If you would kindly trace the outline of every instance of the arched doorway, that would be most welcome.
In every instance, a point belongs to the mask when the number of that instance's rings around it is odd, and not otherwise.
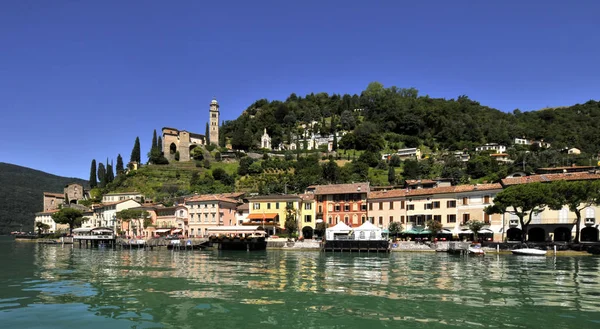
[[[586,227],[581,230],[581,239],[579,239],[583,242],[598,242],[599,240],[599,231],[597,228],[593,227]]]
[[[511,228],[506,231],[507,236],[507,241],[521,241],[522,234],[522,230],[518,228]]]
[[[545,240],[545,235],[546,233],[544,229],[539,227],[535,227],[528,230],[528,241],[535,242],[544,242]]]
[[[171,143],[169,149],[170,154],[175,154],[177,151],[177,147],[175,143]]]
[[[313,238],[313,234],[314,232],[313,228],[309,226],[306,226],[302,228],[302,236],[306,239],[311,239]]]
[[[565,227],[559,227],[554,230],[554,241],[559,242],[570,242],[571,238],[571,231],[569,228]]]

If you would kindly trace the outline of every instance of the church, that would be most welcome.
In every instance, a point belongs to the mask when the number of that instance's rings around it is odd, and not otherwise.
[[[187,161],[191,160],[190,154],[195,147],[207,145],[207,139],[205,135],[189,132],[185,130],[179,130],[175,128],[163,127],[162,130],[162,142],[163,140],[162,150],[165,157],[170,161],[175,160],[177,152],[179,155],[179,161]],[[219,139],[219,105],[216,99],[213,99],[210,104],[209,111],[209,143],[218,145]]]

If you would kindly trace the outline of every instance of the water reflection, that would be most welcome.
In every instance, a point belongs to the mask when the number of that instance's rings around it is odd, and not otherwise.
[[[0,282],[0,322],[34,328],[35,324],[23,314],[38,312],[46,316],[59,315],[60,321],[76,324],[80,320],[71,318],[74,311],[94,319],[86,324],[86,328],[116,326],[197,328],[201,327],[248,327],[283,326],[317,328],[352,327],[384,327],[402,325],[412,327],[464,327],[469,326],[498,327],[509,326],[530,328],[547,326],[554,328],[579,326],[588,327],[600,320],[600,257],[520,257],[516,256],[460,257],[439,253],[352,254],[323,254],[316,252],[224,252],[118,251],[30,245],[17,271],[25,275]],[[12,253],[12,261],[19,255]]]

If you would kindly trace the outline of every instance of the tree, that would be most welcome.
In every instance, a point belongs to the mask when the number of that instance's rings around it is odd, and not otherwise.
[[[118,176],[124,173],[124,166],[122,156],[119,154],[118,153],[117,160],[116,168],[117,176]]]
[[[475,220],[471,221],[469,221],[468,225],[469,229],[473,232],[474,237],[474,241],[477,241],[478,239],[478,234],[485,224],[483,222]]]
[[[286,204],[286,217],[284,226],[288,234],[288,237],[291,238],[293,234],[297,232],[298,228],[298,224],[297,217],[298,212],[297,211],[292,205],[288,204],[287,206]]]
[[[140,209],[125,209],[116,213],[116,217],[121,222],[135,222],[136,224],[135,226],[131,225],[130,228],[134,235],[139,235],[143,229],[152,223],[149,213],[147,211]]]
[[[419,179],[422,173],[421,168],[418,161],[416,160],[408,159],[404,161],[403,174],[404,178],[407,179]]]
[[[108,164],[108,160],[107,158],[106,174],[105,176],[106,184],[113,182],[115,177],[112,162],[110,163],[112,164]]]
[[[80,226],[83,220],[83,213],[81,210],[73,208],[63,208],[56,212],[51,216],[54,221],[59,224],[65,224],[69,225],[69,231],[72,235],[72,230],[76,227]]]
[[[592,181],[559,181],[550,183],[553,203],[549,206],[555,210],[560,210],[564,205],[568,206],[569,210],[575,213],[576,217],[575,221],[576,231],[574,242],[578,243],[580,239],[581,216],[581,211],[591,206],[600,204],[600,181],[590,182]]]
[[[98,166],[97,174],[99,182],[98,187],[102,188],[106,186],[106,171],[105,167],[103,163],[99,163]]]
[[[399,167],[401,164],[401,160],[399,156],[397,155],[392,155],[390,159],[389,166],[395,167]]]
[[[341,125],[343,130],[352,130],[356,127],[356,123],[355,119],[353,115],[349,110],[346,110],[341,113],[340,120]]]
[[[136,138],[133,149],[132,150],[130,160],[132,162],[136,162],[139,164],[141,164],[141,153],[140,142],[139,137],[136,137]]]
[[[426,222],[426,226],[427,228],[430,232],[432,239],[438,234],[438,232],[442,230],[443,226],[441,222],[433,219],[431,219]]]
[[[395,169],[393,166],[389,166],[388,171],[388,181],[391,185],[395,185],[396,183],[396,178]]]
[[[315,236],[322,237],[325,235],[326,229],[328,225],[323,221],[320,222],[316,224],[314,232]]]
[[[205,129],[205,133],[206,145],[211,145],[210,137],[209,132],[209,124],[207,121]]]
[[[521,225],[522,233],[521,237],[523,242],[525,242],[528,228],[533,216],[538,214],[544,211],[544,207],[550,204],[554,204],[547,185],[538,182],[511,186],[497,194],[494,200],[494,204],[485,208],[486,214],[502,214],[506,212],[516,215],[519,219]]]
[[[95,188],[97,185],[97,174],[96,161],[94,158],[91,163],[90,174],[89,183],[91,188]]]
[[[163,153],[163,149],[162,136],[158,136],[157,145],[158,150],[159,150],[162,156]]]
[[[330,157],[329,161],[325,164],[322,165],[323,169],[322,171],[323,173],[323,179],[329,183],[338,183],[340,179],[340,169],[336,162],[333,159],[333,157]]]
[[[151,148],[151,150],[156,149],[158,145],[156,129],[154,129],[153,134]]]
[[[394,236],[398,236],[401,232],[402,230],[402,226],[400,222],[391,221],[388,227],[389,234]]]
[[[41,233],[46,231],[51,228],[50,227],[49,225],[39,221],[37,222],[36,222],[35,226],[38,231],[38,235],[41,235]]]

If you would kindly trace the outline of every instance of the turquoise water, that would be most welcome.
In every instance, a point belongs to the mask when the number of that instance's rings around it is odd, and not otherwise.
[[[192,252],[95,250],[17,242],[0,237],[0,328],[299,328],[596,328],[600,327],[600,257],[550,257],[536,258],[508,255],[465,258],[439,253],[394,253],[390,255],[324,254],[317,252],[287,252],[283,251],[241,252],[196,251]]]

